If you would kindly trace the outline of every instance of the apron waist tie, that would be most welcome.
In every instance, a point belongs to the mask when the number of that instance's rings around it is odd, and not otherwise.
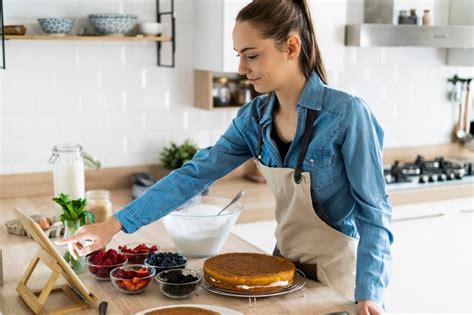
[[[308,278],[313,280],[318,281],[316,272],[317,268],[316,264],[312,264],[302,263],[292,261],[295,265],[297,269],[301,270],[305,275]],[[273,252],[273,256],[278,256],[283,257],[280,253],[280,252],[276,245]]]

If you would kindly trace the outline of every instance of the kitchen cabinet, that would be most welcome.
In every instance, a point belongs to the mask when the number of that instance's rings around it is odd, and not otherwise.
[[[397,313],[458,313],[471,313],[473,290],[472,286],[473,220],[473,198],[425,203],[394,207],[392,228],[395,240],[392,246],[393,260],[393,268],[391,282],[385,293],[387,311]]]
[[[449,21],[451,25],[474,25],[474,16],[473,12],[474,8],[474,4],[472,0],[450,0],[450,10]],[[447,50],[447,64],[454,66],[467,66],[474,67],[474,48],[462,49],[456,48],[458,49],[453,48]],[[471,35],[471,43],[474,43],[473,38]]]
[[[239,103],[237,95],[241,92],[242,86],[239,85],[239,81],[246,78],[234,73],[227,73],[215,72],[204,70],[199,70],[195,69],[194,72],[195,93],[194,102],[194,106],[202,109],[211,110],[217,109],[219,110],[234,109],[245,104]],[[232,83],[234,87],[231,91],[231,100],[229,105],[223,106],[215,106],[214,102],[213,91],[216,79],[224,77],[229,79],[229,89]],[[250,84],[247,88],[251,96],[250,99],[252,99],[256,96],[259,95]]]
[[[238,66],[238,59],[233,49],[232,36],[232,32],[237,14],[250,1],[244,0],[196,0],[194,3],[194,25],[193,29],[195,33],[194,37],[196,41],[194,48],[194,68],[214,72],[225,72],[236,73]]]
[[[233,49],[232,32],[237,14],[250,1],[246,0],[195,0],[194,5],[194,28],[196,44],[194,46],[195,55],[194,62],[194,68],[214,72],[236,72],[238,68],[238,59]],[[343,66],[344,58],[344,26],[346,22],[347,0],[328,1],[324,0],[310,0],[309,3],[316,34],[326,65],[330,69],[336,69]]]
[[[196,0],[194,6],[194,29],[195,34],[194,57],[194,68],[200,72],[195,72],[195,106],[200,108],[213,109],[209,95],[212,95],[212,78],[223,73],[236,74],[239,61],[233,48],[232,32],[237,14],[250,1],[246,0]],[[328,1],[324,0],[310,0],[309,2],[318,42],[323,55],[323,60],[329,70],[340,70],[344,65],[344,26],[346,22],[347,0]]]

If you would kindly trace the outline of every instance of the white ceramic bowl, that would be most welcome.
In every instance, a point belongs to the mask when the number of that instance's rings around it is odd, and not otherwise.
[[[143,23],[139,23],[139,33],[146,35],[153,36],[155,36],[161,34],[163,30],[163,25],[162,23],[152,22],[145,22]]]
[[[176,210],[164,218],[164,226],[174,242],[176,249],[186,257],[205,257],[215,255],[219,253],[228,237],[233,226],[237,220],[244,206],[238,201],[224,211],[220,216],[216,216],[219,210],[229,203],[231,199],[203,196],[198,196],[180,208]]]

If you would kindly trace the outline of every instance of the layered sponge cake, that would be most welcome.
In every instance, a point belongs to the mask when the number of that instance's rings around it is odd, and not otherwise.
[[[221,314],[221,313],[197,307],[182,307],[178,306],[176,307],[169,307],[158,310],[151,311],[146,313],[146,315],[217,315]]]
[[[269,293],[279,291],[291,285],[295,275],[295,265],[288,259],[280,257],[254,253],[229,253],[215,256],[207,259],[204,263],[204,276],[206,281],[211,285],[215,287],[234,292],[243,293]]]

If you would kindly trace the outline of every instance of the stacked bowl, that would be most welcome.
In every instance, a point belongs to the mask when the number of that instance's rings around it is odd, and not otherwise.
[[[89,19],[92,25],[95,29],[99,35],[124,35],[130,32],[137,23],[137,16],[130,14],[89,14]]]

